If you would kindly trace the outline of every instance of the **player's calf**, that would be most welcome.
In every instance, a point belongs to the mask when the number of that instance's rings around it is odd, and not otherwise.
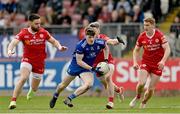
[[[27,94],[27,100],[33,99],[31,98],[33,97],[35,93],[32,89],[33,88],[30,88]]]

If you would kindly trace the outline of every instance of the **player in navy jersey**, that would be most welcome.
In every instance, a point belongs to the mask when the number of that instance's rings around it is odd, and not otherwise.
[[[60,93],[69,85],[71,81],[75,79],[76,76],[78,76],[82,79],[83,83],[83,85],[76,89],[74,93],[70,95],[64,100],[64,104],[70,107],[73,107],[72,100],[73,99],[81,95],[87,91],[93,86],[94,78],[93,72],[95,72],[100,75],[101,75],[104,73],[98,70],[100,69],[96,67],[92,67],[96,57],[100,52],[102,50],[104,51],[104,55],[105,59],[108,59],[109,51],[108,47],[105,41],[106,40],[98,39],[96,38],[96,34],[94,28],[90,27],[87,27],[85,30],[85,35],[86,33],[85,39],[81,40],[77,45],[74,53],[73,56],[71,63],[68,68],[67,73],[68,74],[57,87],[56,91],[53,96],[53,97],[50,102],[50,108],[53,108]]]
[[[96,75],[100,81],[104,86],[107,92],[108,98],[108,102],[106,106],[107,109],[112,109],[114,106],[114,90],[119,96],[120,100],[123,101],[124,99],[124,89],[123,87],[119,87],[114,84],[112,79],[114,71],[115,68],[114,63],[115,62],[113,57],[111,53],[109,51],[108,60],[106,61],[109,65],[109,69],[110,68],[109,72],[104,75],[105,76],[100,76]],[[112,39],[106,35],[105,34],[101,34],[100,31],[100,23],[98,22],[93,22],[89,24],[89,27],[93,27],[94,28],[96,32],[97,38],[102,39],[106,41],[108,45],[116,45],[121,44],[119,43],[125,44],[123,40],[119,37],[121,36],[117,36],[113,39]],[[97,56],[93,65],[93,66],[97,66],[97,64],[103,61],[104,61],[104,53],[102,50]]]

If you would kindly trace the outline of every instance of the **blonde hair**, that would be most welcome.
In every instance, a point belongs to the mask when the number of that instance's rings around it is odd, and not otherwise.
[[[155,19],[151,17],[148,17],[144,19],[144,22],[148,22],[153,25],[155,25]]]

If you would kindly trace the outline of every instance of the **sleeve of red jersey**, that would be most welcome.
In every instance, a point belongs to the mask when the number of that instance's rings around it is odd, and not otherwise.
[[[136,42],[136,46],[141,47],[142,46],[142,42],[141,38],[142,40],[142,36],[141,33],[138,37],[138,38]]]
[[[168,42],[165,36],[162,32],[159,31],[159,37],[162,45],[163,44],[164,44]]]
[[[110,39],[107,35],[103,34],[98,35],[100,36],[100,38],[104,39],[106,41]]]
[[[51,37],[50,33],[46,30],[46,40],[47,40]]]
[[[22,41],[24,32],[23,28],[15,37],[15,39]]]

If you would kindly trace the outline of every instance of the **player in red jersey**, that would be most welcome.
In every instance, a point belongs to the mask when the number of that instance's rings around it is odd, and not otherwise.
[[[99,76],[97,75],[101,82],[104,86],[106,89],[108,93],[108,102],[106,106],[107,109],[112,109],[114,105],[113,103],[114,97],[114,91],[118,93],[122,102],[124,99],[123,91],[124,91],[123,87],[118,87],[114,84],[112,80],[112,76],[114,72],[114,60],[112,55],[110,52],[109,55],[108,60],[105,60],[104,57],[104,53],[102,50],[96,57],[96,59],[94,63],[94,67],[95,66],[100,62],[104,61],[108,62],[110,69],[110,71],[104,76]],[[125,44],[124,43],[122,39],[119,38],[121,37],[116,37],[115,39],[111,39],[107,36],[104,34],[100,34],[100,24],[97,22],[92,22],[94,23],[90,23],[89,26],[95,28],[96,30],[97,37],[102,39],[106,40],[107,44],[113,45],[117,45],[117,44],[121,43]]]
[[[158,83],[162,74],[162,71],[164,67],[166,61],[170,53],[170,48],[168,43],[163,33],[159,30],[155,28],[155,20],[152,18],[147,18],[145,19],[144,20],[144,29],[145,31],[140,34],[137,40],[137,42],[133,52],[133,66],[136,70],[140,68],[139,74],[138,77],[139,78],[138,83],[136,87],[136,97],[129,103],[130,107],[135,107],[136,103],[140,100],[141,95],[144,89],[145,87],[146,89],[146,90],[144,94],[144,97],[140,105],[140,108],[145,108],[147,102],[151,97],[153,95],[156,84]],[[137,56],[139,55],[139,51],[142,46],[144,50],[141,62],[141,64],[139,67],[137,60]]]
[[[15,87],[12,97],[9,107],[9,109],[13,109],[16,108],[16,100],[21,92],[22,89],[24,84],[29,77],[29,76],[32,71],[33,76],[32,80],[31,87],[30,91],[37,91],[41,78],[44,72],[44,70],[46,54],[45,50],[46,42],[47,41],[51,43],[53,45],[59,50],[62,51],[64,51],[68,48],[64,46],[63,46],[54,38],[49,34],[50,33],[40,26],[41,23],[40,16],[36,14],[31,14],[28,19],[30,23],[30,26],[27,28],[22,29],[10,43],[8,47],[8,56],[12,56],[14,54],[13,50],[16,45],[21,41],[22,42],[24,46],[23,51],[23,56],[21,61],[20,72],[20,78]]]

